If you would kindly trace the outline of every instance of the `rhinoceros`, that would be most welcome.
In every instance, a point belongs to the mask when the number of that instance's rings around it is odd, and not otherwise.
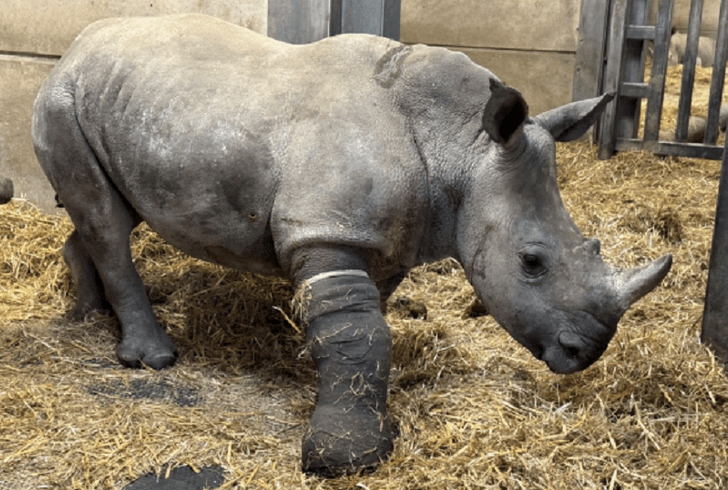
[[[284,276],[295,285],[302,318],[318,374],[318,399],[302,443],[303,471],[333,476],[376,466],[393,450],[393,434],[387,408],[392,336],[379,305],[414,266],[450,256],[458,260],[488,311],[513,337],[557,374],[587,369],[605,351],[620,318],[631,304],[656,287],[672,266],[669,254],[640,268],[621,270],[605,264],[598,240],[583,238],[564,207],[556,184],[555,141],[570,141],[584,134],[612,97],[608,95],[573,103],[530,118],[524,97],[464,55],[442,48],[405,44],[370,35],[340,35],[301,47],[285,44],[217,19],[197,14],[156,18],[109,19],[92,24],[80,34],[41,87],[35,103],[32,132],[37,157],[75,227],[62,250],[77,288],[76,318],[109,303],[123,331],[116,353],[124,365],[162,368],[172,365],[179,354],[154,315],[130,253],[130,233],[142,220],[173,246],[202,260],[252,272]]]
[[[13,197],[14,192],[14,188],[13,181],[8,178],[4,178],[0,177],[0,205],[5,204],[11,201]]]
[[[671,65],[683,64],[685,57],[687,45],[687,34],[678,32],[673,27],[673,32],[670,39],[668,54],[668,64]],[[714,62],[716,47],[716,41],[710,37],[704,36],[699,36],[696,63],[697,66],[708,67],[712,67]]]

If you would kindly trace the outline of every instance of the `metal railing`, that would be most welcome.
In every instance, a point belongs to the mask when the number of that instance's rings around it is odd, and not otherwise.
[[[603,83],[604,91],[616,92],[615,102],[605,111],[598,136],[600,158],[606,159],[619,150],[646,150],[659,155],[666,155],[713,159],[720,160],[723,155],[723,146],[716,145],[728,47],[728,0],[722,0],[708,106],[707,121],[702,141],[693,144],[687,141],[703,8],[703,0],[693,0],[691,5],[683,67],[677,121],[673,141],[659,139],[672,23],[673,0],[659,0],[656,24],[648,26],[649,0],[613,0]],[[644,81],[646,53],[650,40],[654,46],[649,81]],[[638,137],[641,99],[647,99],[643,137]]]

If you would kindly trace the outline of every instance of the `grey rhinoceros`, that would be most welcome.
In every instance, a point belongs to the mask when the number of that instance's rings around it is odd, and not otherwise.
[[[410,46],[368,35],[341,35],[303,46],[287,45],[208,16],[184,16],[102,20],[83,31],[50,74],[35,102],[32,132],[38,159],[76,227],[62,250],[77,287],[76,317],[110,303],[123,329],[117,355],[125,365],[163,368],[174,363],[178,352],[156,320],[130,255],[129,232],[143,220],[171,244],[199,259],[248,271],[286,276],[298,289],[303,320],[319,375],[317,404],[303,441],[303,470],[332,476],[376,465],[391,452],[393,435],[386,407],[392,338],[379,306],[412,266],[446,257],[456,257],[489,313],[516,339],[557,373],[571,373],[588,367],[604,352],[624,311],[661,281],[671,266],[669,255],[641,268],[620,271],[603,263],[598,240],[584,238],[568,215],[557,189],[554,140],[571,140],[585,133],[611,97],[576,102],[531,118],[522,95],[462,54],[423,45]]]
[[[671,65],[683,64],[685,57],[687,45],[687,34],[678,32],[673,28],[668,50],[668,64]],[[712,38],[705,36],[699,36],[698,41],[698,50],[696,56],[696,65],[704,67],[712,67],[714,63],[716,47],[716,41]]]
[[[0,205],[5,204],[11,201],[13,197],[14,191],[13,181],[8,178],[4,178],[0,177]]]

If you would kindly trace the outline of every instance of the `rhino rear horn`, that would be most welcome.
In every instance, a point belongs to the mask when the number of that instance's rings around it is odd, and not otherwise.
[[[601,96],[580,101],[570,103],[543,113],[538,115],[534,119],[551,133],[556,141],[565,142],[572,141],[582,136],[594,123],[601,114],[607,105],[614,97],[614,93],[608,93]]]
[[[507,144],[524,124],[528,117],[528,105],[518,90],[507,86],[495,79],[490,80],[490,96],[486,104],[483,116],[483,128],[493,141],[500,144]]]

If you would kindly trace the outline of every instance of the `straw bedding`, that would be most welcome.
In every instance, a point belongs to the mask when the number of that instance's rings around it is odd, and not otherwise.
[[[182,352],[177,366],[159,372],[123,369],[113,355],[119,333],[114,318],[99,316],[78,324],[64,319],[75,294],[59,252],[72,227],[65,217],[46,216],[17,199],[0,210],[0,488],[118,489],[151,471],[163,477],[174,467],[188,465],[197,472],[208,466],[223,466],[226,488],[283,489],[720,489],[728,485],[728,380],[699,337],[720,162],[656,157],[648,154],[624,153],[602,162],[589,142],[578,142],[558,147],[560,182],[565,203],[583,234],[600,238],[606,259],[616,266],[634,266],[669,252],[675,256],[673,269],[661,286],[628,311],[605,355],[586,371],[568,376],[554,375],[473,305],[475,297],[459,265],[449,260],[416,269],[394,294],[389,317],[394,343],[389,409],[398,429],[393,457],[374,473],[324,481],[300,473],[300,439],[315,402],[315,373],[290,305],[293,292],[285,281],[244,274],[203,263],[176,252],[143,225],[134,233],[133,252],[158,317]],[[412,306],[424,303],[427,315]]]

